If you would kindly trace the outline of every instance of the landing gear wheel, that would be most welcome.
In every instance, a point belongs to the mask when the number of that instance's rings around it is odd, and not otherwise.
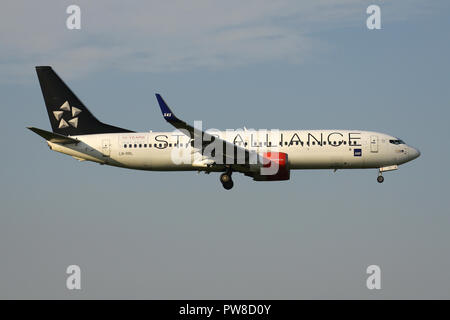
[[[383,183],[384,179],[384,177],[380,175],[380,176],[377,177],[377,181],[380,183]]]
[[[229,182],[233,180],[231,180],[231,175],[227,174],[228,173],[223,173],[222,175],[221,173],[220,180],[222,184],[225,184]]]
[[[229,181],[225,183],[223,183],[223,187],[227,190],[229,190],[233,188],[234,184],[232,180]]]
[[[231,177],[232,173],[232,172],[231,168],[228,167],[226,171],[227,172],[222,173],[220,177],[220,181],[225,189],[228,190],[230,190],[233,186],[234,184]]]

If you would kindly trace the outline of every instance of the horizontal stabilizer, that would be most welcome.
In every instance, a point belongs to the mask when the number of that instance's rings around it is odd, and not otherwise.
[[[59,134],[33,127],[26,127],[29,129],[45,139],[45,140],[49,141],[53,143],[66,144],[76,144],[80,142],[79,140],[75,139]]]

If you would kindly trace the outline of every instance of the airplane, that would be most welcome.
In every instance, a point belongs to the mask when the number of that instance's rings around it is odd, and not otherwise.
[[[69,155],[80,161],[92,161],[100,164],[132,169],[155,171],[196,171],[208,173],[215,172],[221,173],[220,182],[227,191],[233,187],[232,172],[239,172],[257,181],[289,181],[291,170],[310,169],[378,169],[377,182],[384,182],[383,172],[396,170],[401,165],[420,156],[419,150],[408,145],[402,139],[383,133],[359,130],[259,130],[241,129],[221,131],[204,130],[198,124],[193,126],[179,119],[169,107],[160,94],[155,94],[164,119],[176,129],[166,132],[137,132],[100,122],[87,108],[53,70],[50,66],[37,66],[36,70],[52,129],[48,131],[34,127],[27,128],[45,139],[51,150]]]

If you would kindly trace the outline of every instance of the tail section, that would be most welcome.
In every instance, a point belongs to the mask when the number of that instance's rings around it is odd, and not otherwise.
[[[70,89],[53,70],[50,66],[37,66],[36,70],[39,80],[53,132],[64,136],[107,133],[132,132],[132,131],[102,123],[92,114]]]

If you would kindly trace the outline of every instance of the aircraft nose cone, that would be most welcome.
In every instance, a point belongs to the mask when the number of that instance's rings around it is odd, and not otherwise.
[[[419,150],[414,148],[411,148],[411,154],[410,152],[411,158],[411,160],[418,158],[421,154]]]

